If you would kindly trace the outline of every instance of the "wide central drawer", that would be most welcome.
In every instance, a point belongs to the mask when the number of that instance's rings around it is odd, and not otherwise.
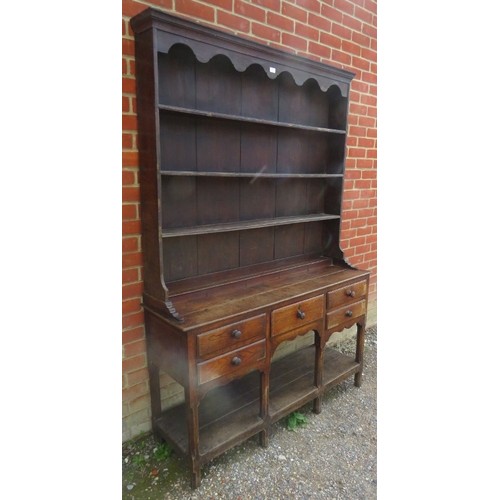
[[[278,335],[293,329],[299,328],[304,325],[323,317],[324,313],[324,295],[318,296],[288,305],[273,311],[271,317],[271,335]]]
[[[266,341],[262,340],[242,348],[219,356],[198,364],[198,383],[202,384],[224,376],[230,375],[235,372],[239,372],[243,373],[250,370],[262,363],[265,358],[266,352]]]
[[[200,334],[197,338],[197,343],[198,357],[203,358],[218,352],[226,352],[259,340],[265,338],[266,332],[266,314],[262,314],[251,318]]]

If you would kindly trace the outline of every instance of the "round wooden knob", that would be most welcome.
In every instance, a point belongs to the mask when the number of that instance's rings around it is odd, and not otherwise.
[[[306,315],[305,316],[305,312],[304,312],[300,309],[298,309],[297,313],[297,317],[300,319],[304,319]]]
[[[241,331],[236,329],[231,332],[231,336],[236,339],[239,339],[241,337],[242,333]]]
[[[347,317],[352,317],[352,313],[353,314],[351,310],[347,310],[345,314]]]
[[[348,290],[347,292],[346,290],[346,295],[351,297],[355,297],[355,291],[353,290]]]
[[[240,358],[236,356],[233,359],[232,357],[231,363],[232,365],[237,366],[241,364],[241,358]]]

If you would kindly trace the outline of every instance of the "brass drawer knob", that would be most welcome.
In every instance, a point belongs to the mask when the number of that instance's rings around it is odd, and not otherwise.
[[[351,310],[347,310],[345,314],[347,317],[352,317],[353,313]]]
[[[236,329],[231,332],[231,336],[236,339],[239,339],[243,333],[239,330]]]
[[[351,289],[346,291],[346,295],[351,297],[355,297],[355,293],[356,294],[354,290]]]
[[[240,358],[236,356],[232,358],[231,363],[232,365],[237,366],[241,364],[241,358]]]
[[[306,315],[304,311],[303,311],[299,308],[297,312],[297,317],[300,319],[304,319]]]

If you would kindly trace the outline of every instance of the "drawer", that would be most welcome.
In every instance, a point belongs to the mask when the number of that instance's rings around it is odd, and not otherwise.
[[[327,313],[327,329],[335,327],[347,321],[352,318],[356,318],[365,314],[366,310],[366,301],[363,300],[343,307],[341,308]]]
[[[297,302],[293,304],[274,310],[271,316],[271,335],[277,335],[288,331],[309,323],[323,317],[324,313],[324,296],[320,295],[312,298]]]
[[[198,335],[197,344],[198,356],[202,358],[219,351],[226,352],[256,341],[265,338],[266,332],[266,315],[264,314],[250,318],[240,322],[235,323]]]
[[[262,340],[244,347],[219,356],[198,364],[198,380],[199,384],[204,384],[220,377],[227,376],[238,371],[244,373],[259,365],[262,360],[265,359],[266,351],[266,341]]]
[[[344,304],[350,303],[360,299],[366,295],[367,291],[367,281],[363,281],[339,289],[328,292],[327,297],[327,308],[328,310],[340,307]]]

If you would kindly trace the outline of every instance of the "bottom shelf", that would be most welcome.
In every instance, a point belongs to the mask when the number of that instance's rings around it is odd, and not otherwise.
[[[260,416],[260,376],[258,372],[253,372],[224,386],[213,389],[201,401],[199,411],[199,449],[202,462],[207,461],[242,441],[265,429],[265,422]],[[269,413],[271,422],[275,422],[318,396],[320,391],[314,384],[314,346],[308,346],[271,364]],[[187,417],[185,403],[164,411],[155,424],[156,429],[161,436],[173,444],[181,453],[188,454]],[[329,348],[324,352],[323,387],[335,385],[358,371],[360,365],[351,357]]]

